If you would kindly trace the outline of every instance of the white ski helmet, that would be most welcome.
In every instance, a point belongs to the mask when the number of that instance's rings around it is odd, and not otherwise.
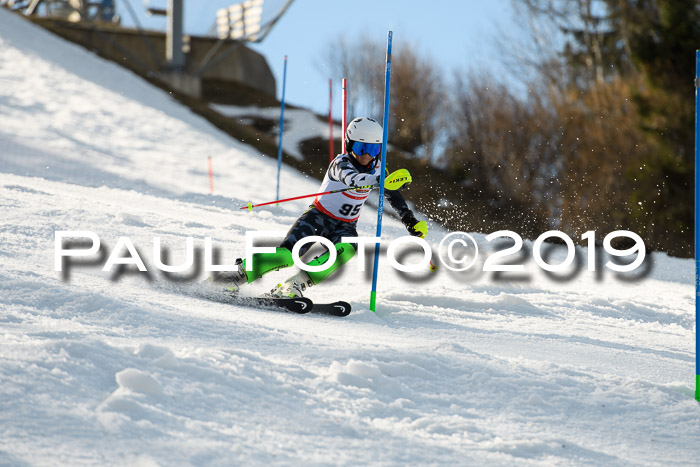
[[[383,130],[380,124],[374,119],[366,117],[360,117],[353,120],[348,124],[345,136],[346,149],[349,153],[352,147],[352,143],[356,141],[368,143],[382,143],[383,137]]]

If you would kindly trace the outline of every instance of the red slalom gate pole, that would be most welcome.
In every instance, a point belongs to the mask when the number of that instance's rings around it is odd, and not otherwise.
[[[208,156],[208,172],[209,176],[210,192],[213,196],[214,192],[214,188],[213,171],[213,165],[211,156]]]
[[[342,108],[341,135],[342,153],[344,154],[346,153],[345,140],[345,134],[347,123],[347,79],[343,77],[342,82]]]
[[[330,134],[329,141],[329,157],[331,162],[334,157],[334,147],[333,132],[332,109],[333,100],[332,95],[332,79],[329,79],[329,136]]]

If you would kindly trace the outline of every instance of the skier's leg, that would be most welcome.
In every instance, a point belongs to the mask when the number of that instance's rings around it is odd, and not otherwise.
[[[252,260],[252,271],[247,271],[245,259],[243,265],[246,272],[248,283],[251,283],[269,272],[292,266],[293,262],[291,251],[295,243],[299,240],[312,235],[325,235],[328,226],[324,222],[320,213],[314,208],[306,211],[299,217],[289,230],[285,239],[276,250],[275,253],[262,253],[254,254]],[[300,250],[300,257],[313,245],[307,244]]]
[[[284,284],[280,284],[272,293],[276,295],[287,296],[296,296],[300,295],[308,288],[318,284],[325,280],[346,263],[354,256],[356,251],[354,245],[340,241],[345,237],[357,237],[356,222],[346,222],[333,220],[324,216],[328,234],[324,236],[334,243],[337,256],[335,262],[327,269],[317,272],[301,271],[287,280]],[[317,257],[307,264],[314,266],[325,264],[331,255],[328,250],[326,253]]]
[[[246,282],[251,283],[270,272],[289,267],[293,265],[292,253],[289,249],[281,247],[277,247],[275,253],[257,253],[252,255],[252,266],[249,271],[244,258],[241,265],[246,277]]]
[[[297,241],[310,235],[326,235],[329,227],[323,215],[313,208],[303,213],[292,226],[289,230],[285,239],[274,253],[258,253],[253,255],[251,271],[247,268],[246,260],[237,259],[238,270],[218,275],[218,280],[228,283],[232,291],[237,291],[239,285],[253,282],[269,272],[276,271],[293,265],[291,250]],[[300,251],[300,255],[304,254],[312,245],[307,243]]]
[[[353,245],[348,243],[337,243],[334,248],[337,254],[335,262],[329,267],[322,271],[306,271],[302,270],[293,276],[286,280],[284,284],[279,284],[272,294],[278,296],[292,297],[303,296],[303,292],[307,289],[318,284],[326,279],[351,259],[355,254],[355,249]],[[317,266],[325,264],[328,260],[330,256],[330,250],[306,264],[313,266]]]
[[[274,253],[257,253],[252,256],[252,267],[250,271],[247,268],[245,259],[238,258],[235,262],[237,269],[220,273],[216,277],[216,281],[226,283],[231,285],[231,290],[237,290],[237,286],[246,283],[251,283],[259,278],[263,275],[269,272],[278,270],[293,265],[292,255],[288,249],[278,247]]]
[[[329,232],[331,232],[334,226],[334,220],[319,212],[316,208],[312,206],[299,217],[295,223],[289,230],[286,237],[280,245],[280,247],[286,248],[291,251],[296,243],[300,240],[309,236],[321,236],[326,237]],[[307,243],[298,251],[301,258],[313,245],[312,243]]]
[[[317,285],[326,279],[350,260],[354,256],[356,251],[354,245],[347,243],[338,243],[335,246],[337,256],[335,261],[329,268],[322,271],[302,271],[306,272],[313,285]],[[330,250],[324,254],[315,258],[307,264],[310,266],[318,266],[326,263],[330,256]]]

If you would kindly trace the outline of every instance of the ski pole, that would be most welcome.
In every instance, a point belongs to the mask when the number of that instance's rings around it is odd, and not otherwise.
[[[250,201],[247,206],[240,207],[241,210],[246,209],[250,211],[254,208],[267,205],[286,202],[305,198],[318,196],[337,193],[354,190],[363,189],[367,189],[376,188],[378,185],[366,185],[368,186],[354,187],[324,192],[305,195],[289,198],[276,200],[258,204],[253,205]]]
[[[253,205],[250,201],[247,206],[242,207],[239,209],[248,209],[249,211],[253,208],[272,204],[279,203],[311,197],[332,194],[361,189],[371,189],[376,187],[379,185],[365,185],[367,186],[353,187],[323,192],[276,200]],[[383,186],[390,190],[394,190],[398,189],[404,185],[412,183],[412,178],[407,169],[398,169],[387,176],[381,178],[385,178]]]

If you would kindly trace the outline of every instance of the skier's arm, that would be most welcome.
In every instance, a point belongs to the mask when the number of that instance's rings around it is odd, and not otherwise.
[[[349,160],[341,158],[337,158],[330,165],[328,171],[329,178],[333,180],[340,181],[349,187],[356,187],[372,185],[378,185],[380,181],[380,176],[375,174],[364,174],[359,172]],[[427,236],[427,224],[423,221],[419,223],[410,209],[409,209],[405,200],[398,190],[386,190],[385,195],[394,209],[396,210],[407,229],[411,235],[423,237]]]
[[[397,212],[406,228],[411,235],[423,238],[427,235],[427,223],[424,221],[419,222],[408,206],[401,193],[397,190],[385,190],[385,196],[389,201],[391,205]]]
[[[412,211],[408,210],[401,218],[402,222],[408,231],[412,236],[417,236],[423,238],[427,237],[428,229],[426,221],[418,221],[414,215]]]
[[[400,191],[396,190],[392,191],[387,189],[384,193],[390,204],[396,211],[401,218],[408,213],[411,212],[405,200]]]
[[[374,174],[368,173],[364,174],[359,172],[348,159],[337,158],[332,162],[328,170],[329,177],[333,180],[340,181],[349,187],[356,187],[372,185],[377,185],[380,178],[378,174]]]

